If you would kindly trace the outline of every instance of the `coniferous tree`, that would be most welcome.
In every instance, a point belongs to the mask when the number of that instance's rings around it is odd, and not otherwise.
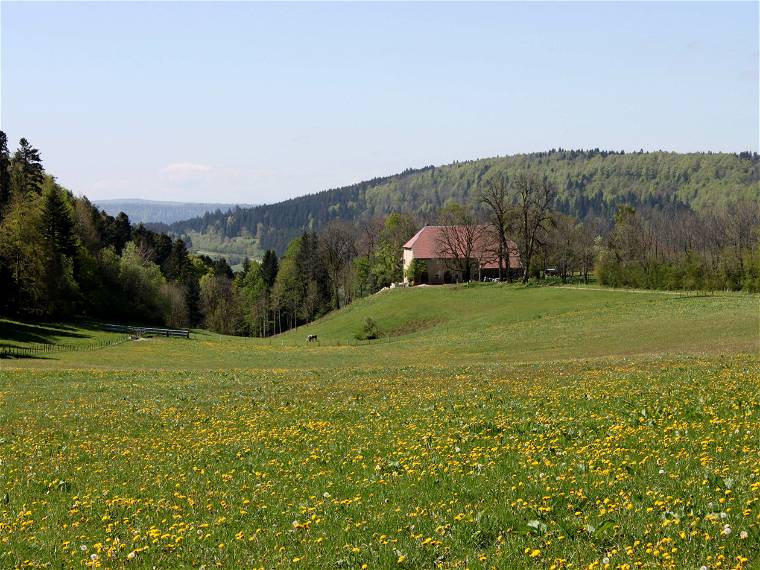
[[[193,274],[193,268],[189,258],[187,249],[183,240],[179,239],[171,244],[171,249],[169,254],[162,265],[162,270],[167,279],[183,283]]]
[[[42,196],[42,203],[41,234],[50,250],[72,257],[74,256],[78,242],[75,227],[74,213],[65,191],[58,186],[51,177],[45,180]]]
[[[126,244],[132,239],[132,229],[128,217],[124,212],[120,212],[115,218],[109,218],[105,232],[105,240],[107,244],[113,246],[116,253],[120,255]]]
[[[267,250],[264,255],[261,264],[261,270],[263,278],[269,288],[273,287],[275,282],[278,271],[278,259],[276,253],[272,250]]]
[[[3,210],[10,200],[11,191],[10,156],[7,143],[7,135],[2,131],[0,131],[0,220],[3,216]]]
[[[19,147],[14,155],[12,169],[12,177],[11,184],[14,193],[22,196],[32,192],[39,193],[44,179],[44,170],[41,157],[39,151],[30,144],[25,138],[21,138],[19,142]]]
[[[63,315],[72,314],[79,295],[79,289],[75,273],[75,265],[77,250],[79,243],[75,227],[75,220],[73,210],[66,193],[54,181],[51,176],[44,181],[42,197],[40,233],[42,237],[45,249],[46,279],[46,294],[49,314]]]

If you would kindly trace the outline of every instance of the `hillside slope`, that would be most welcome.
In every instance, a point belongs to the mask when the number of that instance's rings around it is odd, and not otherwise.
[[[622,290],[555,287],[534,288],[485,284],[473,286],[422,287],[390,290],[356,302],[309,325],[270,339],[231,337],[194,330],[191,341],[157,338],[90,353],[57,354],[48,360],[14,360],[12,366],[53,367],[227,369],[252,368],[305,369],[332,367],[432,366],[531,363],[560,360],[627,357],[637,355],[659,357],[670,354],[760,353],[760,296],[736,294],[701,296],[656,292],[641,293]],[[355,341],[367,316],[377,321],[383,338],[368,344]],[[318,334],[318,343],[306,343],[307,334]]]
[[[350,220],[360,217],[398,212],[415,213],[424,220],[448,201],[474,202],[480,181],[496,172],[510,176],[526,168],[535,168],[548,175],[556,182],[558,189],[557,209],[580,218],[599,217],[610,220],[617,206],[623,202],[637,207],[688,207],[698,210],[718,206],[739,199],[760,199],[760,157],[746,153],[739,155],[724,153],[695,153],[685,154],[661,152],[625,154],[597,151],[561,151],[556,151],[482,159],[436,167],[427,167],[296,198],[274,204],[248,208],[237,208],[228,213],[215,213],[173,224],[169,229],[178,236],[192,231],[230,237],[246,235],[256,238],[261,249],[275,249],[281,254],[291,239],[308,229],[317,229],[330,220],[338,218]]]
[[[626,354],[658,354],[671,352],[760,351],[760,337],[756,334],[760,323],[760,297],[745,295],[691,296],[662,292],[637,292],[626,290],[554,287],[538,289],[504,285],[478,284],[389,290],[358,301],[297,331],[290,331],[281,337],[301,341],[306,334],[317,334],[320,341],[329,344],[349,341],[362,331],[365,320],[370,317],[378,324],[382,340],[390,340],[389,353],[406,352],[434,360],[460,360],[474,359],[531,361],[547,359],[608,356]]]

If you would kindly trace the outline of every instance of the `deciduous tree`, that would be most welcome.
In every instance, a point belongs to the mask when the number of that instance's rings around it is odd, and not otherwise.
[[[517,174],[513,181],[512,188],[516,199],[519,217],[518,222],[518,237],[517,242],[523,268],[523,282],[528,282],[531,261],[536,250],[541,244],[545,233],[553,223],[552,208],[556,195],[556,188],[546,175],[540,176],[531,170]]]

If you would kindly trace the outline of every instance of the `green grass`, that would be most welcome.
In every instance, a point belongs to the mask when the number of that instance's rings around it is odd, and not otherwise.
[[[102,330],[99,323],[89,322],[67,323],[47,322],[43,321],[37,322],[24,322],[7,319],[0,319],[0,347],[37,347],[47,345],[59,345],[78,346],[95,344],[100,341],[111,340],[121,336],[117,333],[106,332]]]
[[[148,339],[93,352],[55,354],[51,359],[0,360],[0,567],[209,568],[379,568],[749,568],[760,562],[760,297],[732,295],[702,297],[613,291],[492,286],[387,291],[270,343],[195,332],[192,339]],[[390,337],[369,345],[347,345],[369,315]],[[323,344],[306,346],[305,334],[318,333]]]
[[[190,342],[174,339],[153,339],[91,354],[62,354],[44,361],[28,361],[27,366],[209,369],[224,368],[331,368],[429,364],[474,364],[531,362],[656,354],[716,354],[760,351],[760,297],[748,295],[683,296],[660,292],[642,293],[608,290],[584,290],[554,287],[540,288],[483,286],[400,289],[384,292],[354,304],[306,327],[266,340],[223,336],[197,331]],[[367,316],[374,317],[385,337],[367,346],[355,346],[355,336]],[[319,345],[306,345],[306,334],[318,334]]]

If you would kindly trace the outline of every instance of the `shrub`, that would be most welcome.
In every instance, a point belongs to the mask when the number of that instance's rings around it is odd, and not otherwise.
[[[375,320],[371,317],[367,317],[364,322],[362,329],[362,331],[355,336],[359,340],[370,340],[379,338],[380,334],[379,328]]]

